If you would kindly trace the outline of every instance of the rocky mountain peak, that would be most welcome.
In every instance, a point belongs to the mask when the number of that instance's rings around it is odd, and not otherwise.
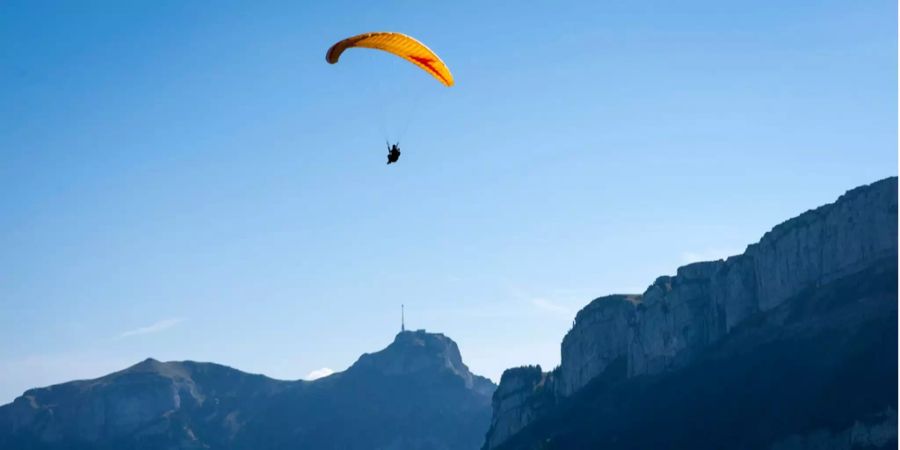
[[[385,375],[405,375],[426,372],[448,372],[456,375],[467,381],[467,385],[471,385],[472,374],[463,362],[457,344],[451,339],[441,333],[429,333],[424,330],[404,331],[397,334],[393,342],[383,350],[362,355],[349,370],[374,370]]]
[[[483,438],[490,420],[490,399],[495,387],[489,380],[472,374],[462,361],[457,344],[445,336],[420,330],[399,333],[386,349],[362,356],[349,370],[313,382],[275,380],[262,375],[246,373],[220,364],[189,361],[161,362],[151,357],[120,371],[101,377],[30,390],[10,404],[0,406],[0,449],[19,448],[50,450],[86,448],[146,449],[150,448],[231,449],[279,449],[297,446],[320,449],[356,449],[385,448],[458,450],[476,448]]]
[[[170,363],[162,362],[153,358],[148,358],[120,371],[124,373],[157,372],[157,373],[166,371]]]

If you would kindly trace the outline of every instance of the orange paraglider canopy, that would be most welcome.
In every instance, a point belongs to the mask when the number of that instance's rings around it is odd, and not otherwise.
[[[453,77],[448,68],[444,63],[435,53],[422,43],[411,37],[401,33],[391,32],[372,32],[358,35],[339,41],[328,49],[326,56],[327,62],[331,64],[337,63],[342,53],[349,48],[358,47],[382,50],[400,57],[420,67],[446,86],[451,87],[454,83]]]

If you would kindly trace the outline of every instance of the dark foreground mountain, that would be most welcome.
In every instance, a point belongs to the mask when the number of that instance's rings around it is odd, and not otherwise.
[[[599,298],[580,311],[561,345],[561,365],[549,373],[536,366],[506,370],[493,399],[493,417],[485,449],[846,449],[897,448],[898,304],[897,181],[895,177],[849,191],[836,202],[805,213],[778,226],[737,257],[679,267],[676,275],[660,277],[641,295],[616,295]]]
[[[191,362],[161,362],[149,359],[122,371],[93,380],[77,381],[28,391],[10,404],[0,407],[0,449],[114,449],[118,450],[139,449],[399,449],[470,450],[479,448],[490,420],[490,399],[495,387],[488,379],[472,374],[462,361],[457,345],[448,337],[421,331],[399,333],[392,344],[380,352],[364,355],[348,370],[314,381],[281,381],[215,364]]]

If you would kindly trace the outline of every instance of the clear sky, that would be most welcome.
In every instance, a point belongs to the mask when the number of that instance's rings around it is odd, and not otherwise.
[[[407,326],[445,333],[457,341],[469,368],[496,380],[506,367],[537,362],[549,369],[559,362],[559,343],[578,309],[601,294],[641,291],[656,278],[687,262],[736,254],[780,221],[832,200],[849,188],[897,174],[897,4],[894,0],[626,1],[579,2],[182,2],[0,2],[0,404],[11,400],[27,388],[104,374],[144,359],[213,361],[278,378],[299,379],[320,368],[343,370],[361,354],[385,347],[399,329],[400,303],[406,304]],[[324,63],[326,48],[342,37],[373,30],[395,30],[418,36],[445,59],[458,83],[449,90],[399,58],[366,50],[347,51],[337,66]],[[399,164],[385,166],[384,133],[404,136]]]

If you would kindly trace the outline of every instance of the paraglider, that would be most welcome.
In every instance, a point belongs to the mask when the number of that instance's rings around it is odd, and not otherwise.
[[[387,159],[388,157],[387,165],[397,162],[400,156],[399,142],[388,146],[388,152]]]
[[[405,34],[393,32],[371,32],[354,36],[341,40],[330,47],[326,54],[326,61],[330,64],[336,64],[344,51],[351,48],[366,48],[380,50],[397,56],[417,66],[433,77],[445,86],[450,87],[454,85],[454,79],[449,69],[439,56],[421,42]],[[397,163],[400,155],[399,142],[389,146],[388,159],[387,164]]]

